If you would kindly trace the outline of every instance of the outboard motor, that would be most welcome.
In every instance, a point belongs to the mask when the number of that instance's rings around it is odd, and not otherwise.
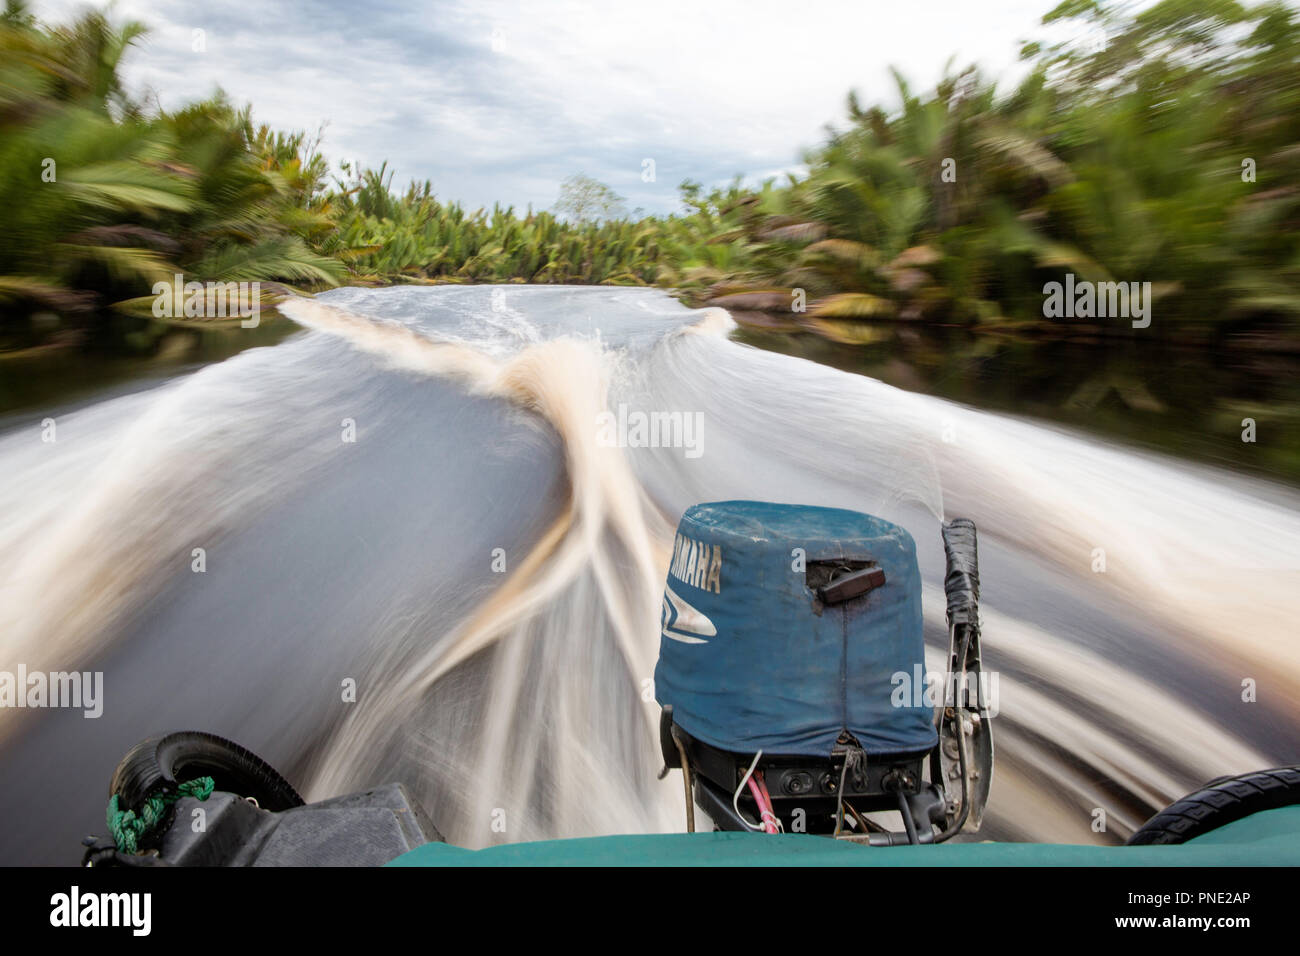
[[[925,675],[921,588],[914,541],[906,530],[879,518],[847,510],[747,501],[730,501],[695,505],[680,520],[664,596],[660,653],[655,675],[656,696],[662,708],[660,740],[666,768],[683,770],[690,831],[697,803],[718,829],[820,833],[871,844],[934,843],[978,826],[991,782],[993,740],[979,675],[978,580],[974,524],[961,520],[945,525],[951,680],[941,701]],[[881,811],[899,811],[904,830],[890,832],[870,816]]]

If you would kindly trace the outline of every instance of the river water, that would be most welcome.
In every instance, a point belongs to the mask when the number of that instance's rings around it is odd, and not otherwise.
[[[310,800],[395,779],[405,781],[450,841],[463,845],[683,827],[680,781],[659,781],[652,676],[662,587],[677,517],[694,501],[755,498],[867,510],[907,526],[921,550],[928,652],[938,667],[944,646],[940,520],[967,515],[980,527],[986,669],[998,672],[997,765],[982,838],[1116,843],[1159,807],[1214,776],[1298,761],[1300,716],[1300,513],[1294,489],[897,388],[875,379],[741,344],[720,310],[690,311],[663,293],[640,289],[482,286],[339,290],[283,307],[304,332],[165,382],[13,421],[0,436],[0,670],[103,672],[103,716],[91,719],[74,709],[0,708],[0,863],[73,863],[81,835],[102,831],[108,779],[119,756],[139,738],[169,729],[204,729],[236,739],[276,764]],[[601,439],[600,413],[679,412],[700,424],[693,447],[622,447]]]

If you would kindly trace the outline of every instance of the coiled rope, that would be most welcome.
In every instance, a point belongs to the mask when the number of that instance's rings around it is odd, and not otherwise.
[[[133,810],[120,808],[118,794],[111,795],[106,812],[107,825],[119,851],[131,854],[137,853],[141,840],[158,826],[169,807],[182,797],[191,796],[203,802],[212,794],[215,785],[212,777],[205,776],[181,783],[174,788],[166,786],[158,788],[145,799],[138,813]]]

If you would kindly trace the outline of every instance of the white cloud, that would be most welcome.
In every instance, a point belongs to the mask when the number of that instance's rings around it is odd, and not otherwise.
[[[1037,23],[1057,0],[1012,0],[987,7],[957,0],[913,0],[909,3],[661,0],[623,4],[549,0],[525,3],[345,3],[340,0],[209,1],[200,7],[180,0],[118,0],[117,16],[142,20],[155,30],[128,62],[127,79],[136,88],[152,87],[169,108],[223,87],[236,102],[252,102],[257,119],[276,127],[313,130],[327,119],[326,151],[334,160],[355,159],[372,166],[387,158],[399,181],[430,178],[438,194],[476,207],[493,201],[549,207],[564,177],[581,170],[604,180],[636,206],[662,212],[676,208],[676,184],[686,177],[712,182],[795,168],[804,149],[820,141],[824,124],[842,122],[846,93],[856,87],[864,102],[897,102],[888,66],[897,65],[917,90],[933,86],[950,56],[958,66],[977,61],[992,76],[1020,76],[1019,41],[1037,34]],[[80,4],[48,0],[35,8],[45,19],[61,19]],[[645,185],[640,178],[643,158],[656,160],[657,182]],[[192,29],[206,30],[206,53],[191,52]]]

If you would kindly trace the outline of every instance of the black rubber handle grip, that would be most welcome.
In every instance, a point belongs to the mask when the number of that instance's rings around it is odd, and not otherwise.
[[[947,560],[945,587],[950,621],[976,623],[979,597],[979,582],[976,526],[970,519],[958,518],[943,524],[942,532]]]

